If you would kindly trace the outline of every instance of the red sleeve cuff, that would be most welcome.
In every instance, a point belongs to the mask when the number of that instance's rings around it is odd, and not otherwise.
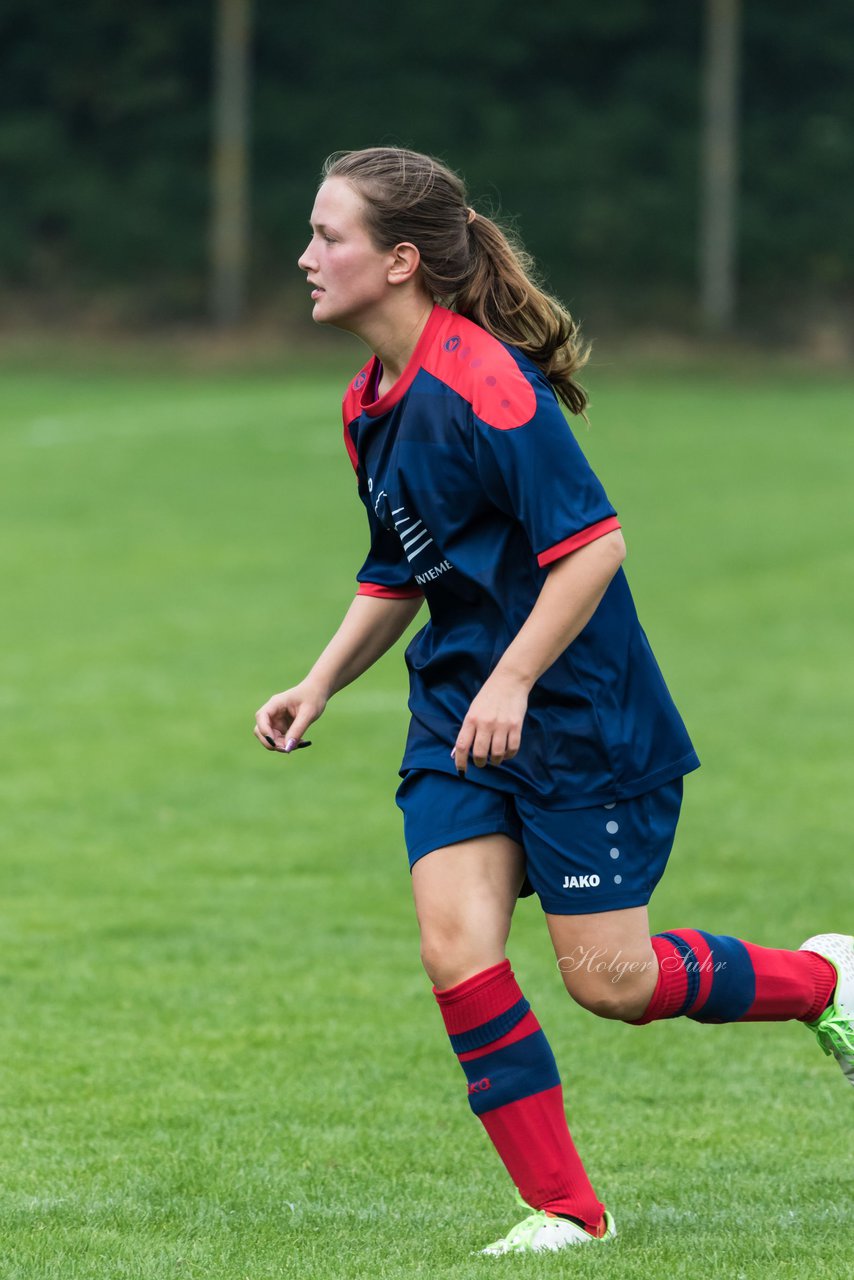
[[[410,599],[422,597],[423,593],[420,588],[389,588],[378,584],[368,583],[359,583],[357,595],[376,597],[375,598],[392,600],[399,599]]]
[[[585,545],[621,527],[617,517],[613,516],[594,524],[540,553],[537,557],[539,567],[544,567],[565,556]]]

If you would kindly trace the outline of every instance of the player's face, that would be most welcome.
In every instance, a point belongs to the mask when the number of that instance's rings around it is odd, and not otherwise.
[[[311,216],[312,238],[299,260],[299,267],[306,272],[313,303],[312,318],[319,323],[326,323],[349,329],[356,328],[388,294],[390,287],[387,277],[394,255],[376,249],[370,239],[364,223],[365,204],[361,197],[345,179],[331,178],[322,184],[317,194]]]

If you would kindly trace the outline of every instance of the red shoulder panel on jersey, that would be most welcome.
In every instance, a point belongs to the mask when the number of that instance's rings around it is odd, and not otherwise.
[[[393,600],[398,599],[409,599],[424,596],[420,588],[404,589],[406,588],[392,589],[379,584],[367,583],[359,583],[357,595],[370,596],[376,598]]]
[[[367,382],[374,359],[373,355],[350,383],[344,396],[342,408],[343,412],[343,420],[345,426],[359,417],[362,411],[362,392]]]
[[[349,385],[343,399],[342,409],[345,445],[353,467],[357,472],[358,462],[356,448],[349,429],[351,424],[360,417],[362,410],[362,392],[367,382],[374,357],[372,357],[360,371]]]
[[[351,423],[345,421],[343,432],[345,445],[355,473],[358,471],[358,459],[356,447],[351,434],[350,427]]]
[[[530,421],[536,412],[536,395],[532,386],[506,348],[493,336],[471,321],[443,308],[436,308],[442,316],[434,337],[422,358],[422,367],[457,393],[470,404],[477,417],[488,425],[500,430],[514,429]]]
[[[542,552],[537,556],[538,564],[544,567],[597,539],[621,527],[619,520],[614,515],[592,525]]]

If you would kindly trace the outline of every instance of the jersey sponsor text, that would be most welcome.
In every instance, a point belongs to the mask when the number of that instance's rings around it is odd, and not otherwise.
[[[448,560],[444,560],[421,574],[415,574],[415,580],[418,585],[423,585],[425,582],[434,580],[454,567]]]

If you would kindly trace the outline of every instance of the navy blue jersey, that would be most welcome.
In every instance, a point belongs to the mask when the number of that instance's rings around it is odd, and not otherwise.
[[[518,350],[507,347],[471,321],[436,305],[401,378],[380,399],[375,395],[381,370],[376,356],[357,374],[344,399],[344,437],[370,524],[370,551],[358,575],[359,593],[386,598],[426,597],[431,618],[406,649],[412,719],[400,773],[416,768],[456,773],[450,752],[469,706],[529,616],[553,561],[619,527],[614,509],[575,440],[546,376]],[[531,689],[519,754],[507,763],[467,771],[471,782],[543,800],[556,808],[581,808],[640,795],[696,768],[699,763],[638,619],[623,569],[618,570],[589,623]]]

